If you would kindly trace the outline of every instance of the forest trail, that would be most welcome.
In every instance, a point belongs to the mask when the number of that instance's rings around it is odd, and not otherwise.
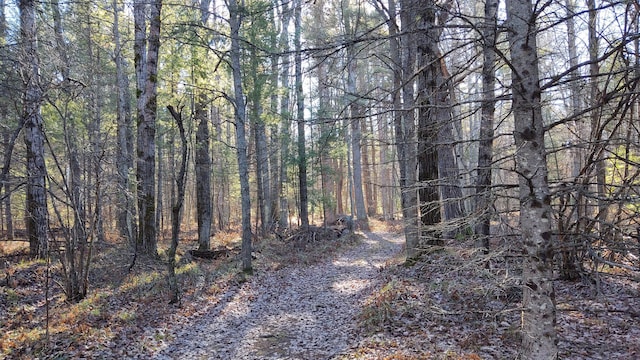
[[[404,238],[396,234],[367,232],[361,243],[315,265],[296,265],[256,275],[217,306],[177,329],[173,329],[171,335],[155,355],[153,359],[262,359],[329,359],[337,357],[358,342],[354,330],[364,301],[382,280],[380,274],[381,267],[402,249]]]

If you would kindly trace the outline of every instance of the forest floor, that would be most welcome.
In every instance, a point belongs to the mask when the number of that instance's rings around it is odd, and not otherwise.
[[[235,250],[237,234],[217,234],[215,246],[231,249],[226,256],[211,260],[195,259],[185,251],[195,247],[193,240],[183,240],[178,272],[183,293],[180,305],[169,305],[164,261],[140,258],[129,272],[131,256],[120,243],[105,243],[98,246],[90,278],[91,284],[87,298],[75,304],[67,303],[58,283],[62,281],[58,264],[50,264],[51,284],[46,290],[47,264],[15,256],[7,242],[0,243],[0,306],[0,359],[318,359],[516,359],[521,338],[520,323],[521,300],[519,258],[509,246],[501,246],[488,259],[475,253],[467,240],[452,241],[445,246],[427,249],[424,257],[413,266],[404,266],[402,234],[395,228],[374,221],[372,231],[338,237],[334,233],[318,228],[309,233],[299,233],[255,242],[254,275],[245,276],[238,271]],[[564,359],[635,359],[640,357],[640,284],[637,274],[602,267],[579,282],[555,281],[560,355]]]

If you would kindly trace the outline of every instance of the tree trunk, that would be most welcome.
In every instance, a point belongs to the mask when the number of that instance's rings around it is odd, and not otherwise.
[[[210,239],[212,231],[212,208],[211,185],[211,171],[210,142],[209,118],[207,115],[207,111],[205,102],[207,97],[200,93],[196,103],[195,115],[197,123],[195,156],[196,190],[196,198],[199,250],[210,250]]]
[[[260,232],[265,235],[271,228],[271,209],[269,169],[269,158],[266,131],[266,126],[263,118],[262,99],[263,95],[264,81],[259,73],[259,59],[255,48],[252,48],[250,52],[253,84],[252,89],[251,103],[252,107],[252,121],[255,144],[256,164],[257,200],[258,214],[258,218],[260,221]]]
[[[304,115],[304,98],[302,78],[302,61],[301,38],[302,27],[301,23],[302,17],[301,10],[302,4],[301,0],[294,1],[294,8],[295,32],[294,36],[295,56],[295,76],[297,119],[297,133],[298,161],[299,175],[298,173],[300,202],[299,217],[301,221],[301,226],[306,229],[309,225],[308,208],[307,168],[306,151],[305,126]]]
[[[400,170],[400,180],[402,195],[402,208],[405,225],[405,230],[407,261],[412,262],[418,254],[417,248],[419,241],[419,224],[418,199],[416,187],[417,177],[417,155],[415,125],[415,110],[414,87],[415,55],[416,49],[414,29],[415,29],[415,22],[412,15],[415,10],[414,0],[401,0],[400,19],[402,24],[401,47],[396,55],[400,57],[401,70],[402,98],[401,116],[396,116],[395,123],[396,142],[398,143],[398,155]]]
[[[48,251],[48,240],[47,236],[48,222],[46,187],[46,168],[44,156],[44,140],[43,120],[41,114],[42,91],[40,81],[40,67],[37,49],[36,4],[34,0],[19,0],[21,39],[22,43],[20,69],[22,77],[26,82],[24,86],[22,118],[24,123],[24,140],[26,148],[26,167],[27,183],[26,206],[26,225],[30,246],[30,253],[41,258],[47,257]]]
[[[370,134],[367,124],[367,120],[371,120],[369,116],[367,119],[363,118],[360,122],[361,130],[360,132],[361,136],[361,160],[363,186],[366,208],[366,213],[368,217],[372,217],[376,215],[377,205],[371,172],[373,168],[371,160],[375,160],[375,154],[372,150],[371,154],[369,150],[374,148],[370,144],[371,140],[368,140],[368,134]]]
[[[495,51],[497,31],[497,20],[498,0],[486,0],[484,8],[484,21],[482,31],[484,42],[482,43],[483,51],[482,84],[482,97],[479,142],[476,187],[476,213],[480,214],[475,230],[477,237],[476,246],[488,252],[489,248],[490,223],[493,212],[493,204],[491,188],[492,180],[493,152],[494,125],[495,103],[495,85],[496,79],[495,75],[496,55]]]
[[[279,229],[285,229],[289,227],[289,212],[288,208],[287,185],[289,181],[287,172],[289,163],[289,156],[290,150],[289,145],[291,140],[290,123],[290,104],[289,77],[290,73],[289,68],[290,56],[287,51],[289,47],[289,35],[288,30],[290,23],[291,14],[287,1],[283,1],[282,31],[280,37],[280,43],[283,53],[281,57],[282,63],[280,70],[280,86],[283,90],[280,106],[280,114],[281,118],[280,125],[280,137],[281,142],[280,155],[280,171],[279,208],[280,212],[279,217]]]
[[[445,62],[440,51],[438,49],[436,69],[437,73],[436,110],[439,125],[438,138],[438,176],[440,183],[440,193],[444,218],[447,222],[462,218],[467,214],[464,208],[459,166],[455,146],[453,103],[452,104],[453,87],[450,83],[451,79]],[[452,237],[465,230],[458,225],[454,225],[447,230],[448,237]],[[441,9],[438,24],[443,23],[447,17],[447,12]]]
[[[326,60],[323,56],[316,61],[315,67],[318,85],[318,98],[317,121],[320,126],[319,148],[321,185],[322,193],[322,203],[324,223],[326,226],[332,224],[336,221],[337,215],[335,196],[336,183],[335,178],[335,162],[332,156],[331,151],[334,143],[333,122],[329,113],[329,89],[327,85],[328,78]],[[312,32],[314,36],[315,45],[319,47],[324,43],[327,34],[326,30],[325,15],[325,1],[320,0],[315,3],[313,10],[313,15],[314,19]]]
[[[608,206],[606,200],[606,169],[604,155],[606,144],[604,137],[604,129],[601,123],[601,106],[598,105],[600,95],[599,83],[598,79],[599,75],[599,66],[598,55],[599,49],[597,27],[597,12],[595,0],[587,0],[588,14],[588,36],[589,58],[589,79],[591,115],[591,132],[590,141],[594,142],[592,155],[592,162],[595,163],[595,171],[597,207],[594,214],[588,214],[586,215],[598,219],[597,227],[601,232],[600,236],[604,236],[603,229],[599,225],[607,220]]]
[[[161,19],[162,0],[153,0],[150,5],[150,21],[148,35],[148,45],[143,44],[146,36],[145,3],[135,0],[134,5],[135,39],[134,48],[138,90],[137,110],[138,124],[137,152],[138,212],[138,231],[137,248],[144,253],[153,256],[157,256],[156,200],[155,189],[156,185],[155,168],[156,164],[155,141],[157,106],[157,77]]]
[[[248,178],[249,172],[247,154],[247,144],[245,127],[246,125],[246,113],[240,61],[241,54],[240,43],[240,30],[244,9],[240,8],[236,0],[229,0],[231,48],[230,55],[233,79],[236,128],[236,149],[239,171],[241,198],[242,220],[242,248],[241,252],[242,264],[242,270],[248,273],[252,272],[251,255],[252,249],[251,240],[251,210],[249,180]]]
[[[449,119],[442,119],[446,110],[441,107],[446,106],[442,86],[442,72],[440,66],[439,52],[437,47],[440,34],[435,28],[436,24],[436,8],[433,2],[427,0],[420,5],[417,39],[417,57],[419,70],[418,77],[418,94],[417,98],[419,119],[418,152],[418,171],[420,212],[422,229],[421,236],[425,238],[426,243],[432,245],[442,245],[441,234],[434,228],[441,222],[440,201],[440,196],[437,182],[439,178],[438,169],[438,153],[436,144],[438,137],[438,129]]]
[[[357,86],[356,79],[357,63],[353,46],[347,48],[348,73],[347,84],[347,91],[349,95],[350,103],[350,114],[351,144],[353,176],[353,191],[355,203],[355,216],[359,226],[368,229],[368,218],[366,210],[363,188],[362,173],[362,149],[361,145],[362,135],[360,122],[364,121],[365,111],[357,94]],[[352,33],[351,36],[356,36]]]
[[[136,210],[133,195],[135,190],[130,179],[130,175],[133,168],[134,150],[133,128],[131,110],[131,97],[125,59],[122,53],[122,49],[119,28],[119,11],[117,1],[113,0],[114,20],[113,28],[114,46],[114,60],[116,67],[117,97],[117,142],[118,146],[116,158],[118,177],[118,194],[117,220],[120,235],[129,241],[132,246],[135,242],[136,226],[134,221]]]
[[[556,329],[555,297],[553,283],[553,257],[550,204],[544,137],[544,127],[541,108],[536,37],[535,26],[536,18],[533,14],[531,1],[526,0],[507,0],[507,23],[509,46],[511,56],[514,135],[517,151],[515,155],[517,171],[519,175],[520,215],[520,225],[524,242],[523,273],[523,322],[522,359],[556,359],[558,354]]]
[[[175,274],[176,260],[175,256],[179,241],[180,229],[185,192],[185,186],[188,151],[187,144],[187,140],[182,118],[182,109],[178,111],[170,105],[166,107],[168,108],[178,127],[181,141],[181,155],[180,168],[176,178],[177,197],[172,207],[172,227],[171,244],[168,253],[168,280],[170,291],[170,303],[180,303],[180,296],[176,273]]]

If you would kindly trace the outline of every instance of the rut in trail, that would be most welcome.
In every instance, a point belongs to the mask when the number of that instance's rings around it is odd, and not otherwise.
[[[174,332],[172,341],[152,358],[158,359],[261,359],[329,359],[337,357],[357,342],[354,330],[363,301],[380,282],[379,268],[401,250],[403,241],[400,236],[384,233],[365,233],[365,237],[359,245],[318,264],[309,266],[293,266],[255,276],[231,297],[189,324]]]

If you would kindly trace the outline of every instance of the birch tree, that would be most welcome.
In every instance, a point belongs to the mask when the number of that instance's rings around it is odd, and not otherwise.
[[[507,23],[512,79],[511,89],[513,98],[512,105],[516,151],[515,157],[519,183],[520,211],[520,225],[524,244],[523,270],[522,359],[555,359],[558,355],[556,329],[555,296],[553,282],[553,258],[550,203],[541,102],[541,94],[538,71],[538,61],[536,37],[536,19],[530,0],[507,0]]]

